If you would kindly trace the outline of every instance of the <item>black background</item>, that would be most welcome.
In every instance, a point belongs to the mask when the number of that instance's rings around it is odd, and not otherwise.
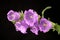
[[[10,1],[12,0],[9,1],[5,0],[6,1],[2,0],[3,1],[0,0],[0,40],[6,40],[4,39],[9,40],[60,40],[60,36],[59,38],[60,34],[59,36],[56,30],[54,33],[51,29],[49,32],[45,33],[45,34],[39,31],[39,35],[37,36],[33,34],[33,33],[28,30],[30,29],[26,30],[28,31],[28,34],[25,34],[25,35],[20,32],[16,32],[14,25],[9,21],[7,19],[7,12],[12,9],[12,10],[16,11],[20,11],[23,10],[24,11],[25,10],[32,9],[36,11],[37,11],[38,14],[41,15],[41,11],[46,7],[48,6],[52,6],[52,8],[46,11],[45,14],[45,18],[51,17],[50,18],[50,20],[56,23],[60,24],[60,18],[59,13],[60,15],[59,11],[60,13],[59,7],[60,5],[58,0],[23,0],[25,1],[21,0],[23,1],[19,0],[21,1],[17,0],[13,1],[14,0]]]

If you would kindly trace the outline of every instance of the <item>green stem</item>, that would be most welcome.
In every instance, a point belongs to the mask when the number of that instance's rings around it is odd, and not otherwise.
[[[50,6],[46,7],[44,10],[43,8],[42,14],[42,18],[44,18],[44,12],[48,9],[52,8],[53,7]]]

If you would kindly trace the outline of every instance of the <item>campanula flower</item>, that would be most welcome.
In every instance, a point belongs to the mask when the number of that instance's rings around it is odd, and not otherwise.
[[[11,10],[7,13],[7,17],[9,21],[15,21],[19,20],[20,16],[20,13],[18,12],[16,12],[12,10]]]
[[[52,23],[48,20],[45,18],[41,18],[39,26],[40,31],[44,32],[45,33],[49,31],[51,28],[52,30]]]
[[[25,10],[24,13],[24,19],[29,26],[33,26],[36,21],[38,20],[38,16],[37,12],[36,12],[31,9],[27,10],[29,11]]]

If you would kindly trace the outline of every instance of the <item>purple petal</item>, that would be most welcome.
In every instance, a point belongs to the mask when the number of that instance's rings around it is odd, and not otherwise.
[[[29,30],[36,35],[38,35],[38,29],[35,27],[33,27]]]
[[[38,29],[39,26],[37,21],[36,23],[35,21],[34,26],[31,27],[30,31],[36,35],[38,35],[39,27]]]
[[[20,31],[21,33],[26,34],[28,32],[26,32],[28,27],[25,23],[24,21],[20,21],[22,22],[17,22],[15,23],[16,31]]]

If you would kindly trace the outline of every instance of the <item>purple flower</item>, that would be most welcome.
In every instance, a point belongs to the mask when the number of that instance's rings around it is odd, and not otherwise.
[[[16,31],[20,31],[21,33],[26,34],[27,32],[26,33],[28,26],[23,19],[21,22],[17,22],[15,23]]]
[[[38,35],[39,27],[38,29],[39,26],[37,21],[36,23],[35,21],[34,26],[33,25],[30,29],[30,31],[36,35]]]
[[[34,11],[31,9],[27,10],[29,11],[25,10],[24,15],[24,19],[29,26],[33,26],[34,24],[38,19],[38,14]]]
[[[44,18],[41,18],[40,22],[40,26],[39,27],[40,31],[43,31],[45,33],[49,31],[52,27],[52,23],[48,20]]]
[[[17,21],[20,17],[20,13],[16,12],[12,10],[11,10],[7,13],[7,17],[9,21]]]

